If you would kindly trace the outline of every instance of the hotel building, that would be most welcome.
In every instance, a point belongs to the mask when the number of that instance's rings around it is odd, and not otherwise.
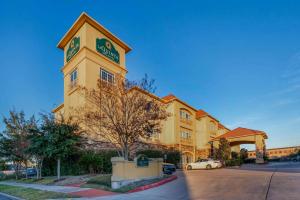
[[[71,109],[81,106],[85,103],[85,98],[78,94],[78,85],[90,88],[96,87],[99,78],[112,83],[116,74],[120,74],[125,77],[127,72],[126,61],[126,54],[132,49],[126,44],[85,13],[82,13],[72,26],[59,42],[57,47],[64,51],[64,65],[61,70],[63,74],[64,82],[64,102],[52,111],[56,114],[61,112],[65,115],[70,115]],[[149,143],[155,143],[177,149],[182,153],[182,162],[186,163],[194,161],[199,158],[207,158],[210,154],[214,144],[211,140],[231,131],[218,120],[205,111],[194,108],[175,96],[171,94],[159,99],[167,105],[167,111],[172,114],[163,124],[162,132],[149,140]],[[239,151],[240,143],[231,144],[233,151]]]
[[[270,159],[274,159],[279,158],[286,157],[292,154],[296,153],[300,151],[300,146],[291,146],[293,147],[288,147],[276,148],[266,149],[266,154]],[[254,151],[248,151],[248,157],[251,158],[256,158],[256,152]]]

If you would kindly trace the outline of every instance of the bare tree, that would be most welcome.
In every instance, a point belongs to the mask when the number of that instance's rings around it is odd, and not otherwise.
[[[152,94],[155,89],[153,86],[154,82],[153,80],[149,80],[147,76],[139,82],[125,80],[122,76],[117,75],[113,81],[109,82],[98,80],[97,87],[93,89],[85,88],[81,88],[81,92],[84,96],[86,100],[86,104],[77,111],[82,126],[86,131],[87,134],[94,134],[100,141],[109,143],[111,145],[120,153],[118,154],[128,160],[130,154],[130,150],[136,146],[139,142],[147,140],[151,135],[160,133],[161,131],[162,120],[165,120],[169,115],[166,111],[166,106],[159,98]]]

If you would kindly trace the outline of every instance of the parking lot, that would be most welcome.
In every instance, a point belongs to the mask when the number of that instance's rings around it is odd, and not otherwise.
[[[265,165],[245,165],[239,168],[208,170],[177,171],[178,179],[172,182],[159,187],[135,193],[98,198],[96,199],[141,199],[145,200],[168,199],[174,199],[179,200],[183,199],[212,200],[294,200],[300,200],[300,163],[286,162],[288,163],[272,163]]]

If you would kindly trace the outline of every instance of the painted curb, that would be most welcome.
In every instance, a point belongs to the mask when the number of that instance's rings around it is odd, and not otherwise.
[[[172,175],[171,177],[165,179],[158,182],[143,186],[141,186],[127,192],[128,193],[132,193],[141,191],[156,187],[157,187],[172,181],[178,178],[176,175]]]

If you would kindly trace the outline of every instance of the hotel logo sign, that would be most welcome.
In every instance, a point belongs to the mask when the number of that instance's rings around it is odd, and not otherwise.
[[[110,41],[104,38],[101,39],[97,38],[96,41],[96,51],[100,53],[114,62],[116,62],[118,64],[120,63],[119,59],[119,52],[118,52]]]
[[[146,156],[141,154],[139,155],[138,156],[136,160],[137,167],[145,167],[149,166],[149,158]]]
[[[67,62],[79,51],[80,47],[80,37],[74,37],[71,41],[69,45],[68,49],[66,53],[66,60]]]

